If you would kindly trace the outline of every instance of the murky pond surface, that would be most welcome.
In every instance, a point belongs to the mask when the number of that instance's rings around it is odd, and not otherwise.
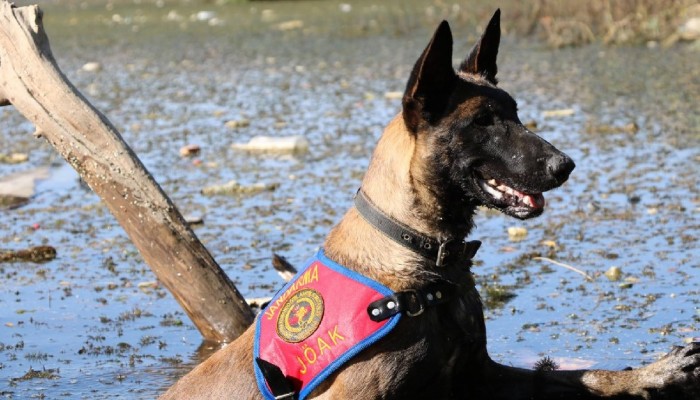
[[[349,206],[382,128],[399,110],[400,102],[385,93],[402,90],[411,67],[440,18],[452,19],[457,55],[466,54],[492,7],[481,4],[473,15],[457,6],[429,6],[402,1],[345,5],[329,1],[216,6],[185,3],[71,6],[47,4],[45,21],[55,57],[70,80],[118,127],[129,144],[184,214],[204,216],[196,232],[246,297],[270,296],[282,283],[270,265],[271,252],[279,252],[298,265],[315,251],[327,232]],[[522,222],[486,211],[480,214],[472,238],[484,241],[475,269],[488,310],[489,349],[495,359],[508,364],[528,366],[546,354],[568,367],[622,368],[650,361],[671,347],[700,336],[700,177],[700,118],[697,112],[700,89],[699,46],[605,48],[596,46],[551,51],[534,42],[506,36],[500,52],[499,81],[518,99],[522,121],[535,121],[540,134],[573,157],[578,165],[569,182],[548,196],[548,210],[538,219]],[[32,138],[33,126],[9,107],[0,109],[0,154],[28,153],[28,163],[0,164],[0,177],[48,166],[51,177],[38,183],[30,203],[14,210],[0,210],[0,250],[47,244],[56,247],[59,257],[46,264],[0,262],[0,395],[9,398],[152,398],[202,359],[201,336],[147,267],[97,196],[81,186],[76,175],[45,141]],[[256,155],[230,149],[232,142],[244,142],[256,135],[304,135],[312,145],[309,154],[298,156]],[[248,196],[203,196],[200,189],[234,179],[244,184],[275,183],[278,189]],[[203,152],[195,159],[179,156],[181,145],[200,144]],[[507,227],[526,227],[527,235],[517,242],[508,237]],[[611,281],[602,274],[613,266],[621,267],[621,280]],[[80,70],[86,62],[100,62],[98,73]],[[245,120],[249,126],[229,128],[225,122]],[[583,271],[591,280],[550,260]]]

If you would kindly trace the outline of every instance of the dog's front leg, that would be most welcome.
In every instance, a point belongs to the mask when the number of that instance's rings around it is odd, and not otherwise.
[[[700,343],[696,342],[683,347],[677,347],[661,359],[649,365],[636,369],[617,371],[595,370],[553,371],[536,371],[504,366],[489,360],[484,372],[491,393],[484,398],[509,400],[526,399],[544,400],[551,399],[652,399],[695,400],[700,399]]]
[[[617,399],[633,399],[636,397],[621,395],[614,387],[618,381],[623,382],[629,381],[632,377],[631,371],[609,371],[587,370],[557,371],[538,371],[506,366],[493,362],[486,370],[488,384],[484,387],[491,393],[484,393],[478,398],[482,399],[505,400],[527,400],[574,399],[581,400],[606,398]]]

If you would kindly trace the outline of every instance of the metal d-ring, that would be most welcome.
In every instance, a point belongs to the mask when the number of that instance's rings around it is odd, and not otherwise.
[[[408,306],[406,309],[406,314],[410,317],[414,317],[422,314],[425,310],[425,306],[421,295],[417,290],[413,289],[409,289],[403,292],[407,294],[407,295],[411,295],[414,296],[419,306],[419,310],[414,312],[412,312],[409,308]]]

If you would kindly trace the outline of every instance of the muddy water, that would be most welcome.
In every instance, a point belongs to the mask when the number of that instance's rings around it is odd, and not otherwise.
[[[196,232],[246,297],[270,296],[281,284],[269,263],[271,252],[279,252],[298,265],[313,252],[349,205],[382,127],[399,111],[399,101],[384,94],[402,90],[411,66],[440,18],[451,18],[456,39],[455,55],[466,54],[491,7],[481,4],[473,15],[456,6],[428,6],[398,1],[375,4],[354,1],[351,7],[332,2],[266,3],[204,7],[190,4],[91,6],[46,4],[46,23],[56,58],[69,79],[108,116],[183,213],[204,216]],[[535,121],[539,133],[572,156],[578,165],[567,185],[547,195],[548,211],[538,219],[522,222],[485,211],[479,214],[473,238],[484,241],[475,270],[488,310],[489,348],[495,360],[526,367],[546,354],[564,366],[620,368],[653,360],[671,346],[700,336],[700,249],[700,195],[698,187],[700,143],[698,46],[688,45],[669,48],[586,48],[551,51],[534,42],[507,36],[500,53],[499,80],[518,99],[522,121]],[[15,210],[0,210],[0,249],[18,249],[44,244],[56,247],[59,257],[47,263],[0,263],[0,393],[7,398],[151,398],[201,360],[200,336],[167,292],[163,289],[98,198],[79,184],[77,177],[43,140],[32,139],[33,127],[10,108],[0,109],[0,153],[29,153],[28,163],[0,165],[0,177],[49,165],[51,178],[39,182],[30,203]],[[308,155],[280,156],[246,154],[229,147],[257,135],[303,135],[312,143]],[[275,183],[278,189],[249,196],[202,196],[201,188],[233,180],[246,184]],[[189,143],[201,145],[202,153],[195,159],[179,157],[178,148]],[[528,234],[516,242],[506,234],[509,227],[524,227]],[[611,281],[602,274],[612,266],[621,267],[621,280]],[[100,72],[81,71],[86,62],[101,62]],[[248,127],[229,129],[225,122],[250,120]],[[549,260],[589,274],[591,280]]]

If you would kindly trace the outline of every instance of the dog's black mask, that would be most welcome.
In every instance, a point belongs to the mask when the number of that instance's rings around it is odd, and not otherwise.
[[[414,67],[403,98],[403,115],[407,128],[425,143],[428,173],[427,177],[436,189],[450,194],[441,197],[473,207],[483,205],[497,209],[508,215],[522,219],[531,218],[541,214],[545,204],[543,193],[564,183],[575,166],[569,157],[523,126],[517,115],[517,104],[510,95],[496,86],[496,59],[500,38],[500,11],[497,11],[480,39],[456,72],[452,66],[452,37],[448,23],[443,21]]]

